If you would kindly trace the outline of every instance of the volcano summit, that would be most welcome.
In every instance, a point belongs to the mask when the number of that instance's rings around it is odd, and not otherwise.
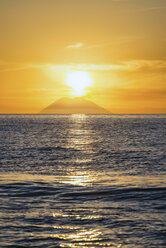
[[[42,110],[40,113],[41,114],[109,114],[109,111],[103,108],[91,101],[85,99],[81,97],[71,98],[64,97],[56,101]]]

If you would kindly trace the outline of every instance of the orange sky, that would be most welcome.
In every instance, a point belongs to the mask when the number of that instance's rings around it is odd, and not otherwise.
[[[106,108],[114,113],[166,113],[166,35],[165,31],[166,17],[166,0],[160,0],[41,0],[0,0],[0,28],[1,32],[0,47],[0,113],[38,113],[45,107],[60,98],[66,96],[70,96],[71,89],[66,83],[66,76],[72,71],[84,71],[88,73],[93,82],[92,86],[88,88],[86,98]]]

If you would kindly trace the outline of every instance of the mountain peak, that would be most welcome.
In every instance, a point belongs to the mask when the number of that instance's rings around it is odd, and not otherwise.
[[[88,100],[81,97],[77,97],[73,98],[63,97],[53,103],[45,108],[39,113],[44,114],[109,114],[109,111],[105,109],[93,102]]]

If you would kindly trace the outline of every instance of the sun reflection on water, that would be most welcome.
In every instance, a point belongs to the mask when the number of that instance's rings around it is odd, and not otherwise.
[[[91,179],[86,176],[87,177],[83,176],[70,176],[68,179],[68,181],[63,181],[63,183],[69,183],[74,185],[78,185],[82,186],[89,182],[91,182]]]
[[[67,174],[63,181],[63,183],[71,184],[72,185],[83,186],[91,183],[95,181],[96,179],[95,173],[91,173],[88,166],[92,161],[93,159],[93,152],[94,154],[93,147],[94,139],[93,135],[93,131],[86,121],[87,117],[86,115],[74,115],[70,116],[70,121],[71,119],[69,131],[65,148],[69,149],[73,149],[76,151],[70,163],[74,165],[73,166],[69,166],[66,170]]]
[[[95,229],[90,229],[88,230],[82,229],[78,231],[70,233],[65,233],[51,234],[50,237],[52,238],[56,238],[61,239],[60,246],[61,247],[67,247],[78,248],[82,247],[87,248],[89,247],[94,248],[98,247],[117,248],[122,248],[122,244],[116,244],[116,245],[111,242],[106,242],[102,237],[102,232],[97,229],[93,228]]]
[[[52,234],[51,237],[57,238],[65,240],[80,241],[92,241],[96,240],[96,237],[98,241],[101,240],[98,236],[102,233],[101,232],[95,229],[91,230],[82,230],[75,233],[69,233],[65,234],[65,233],[56,234]]]
[[[71,159],[71,163],[69,167],[66,167],[66,175],[59,179],[61,183],[82,187],[86,186],[94,186],[95,182],[99,180],[99,173],[93,168],[91,166],[92,163],[94,165],[93,161],[95,153],[93,145],[95,142],[95,137],[91,126],[88,126],[85,115],[71,115],[71,124],[68,135],[67,140],[65,147],[74,149],[76,151],[75,156]],[[90,227],[85,229],[82,225],[68,225],[66,222],[66,225],[54,225],[54,232],[49,236],[52,238],[56,238],[60,239],[60,247],[67,247],[78,248],[82,247],[86,248],[90,247],[94,248],[99,247],[118,247],[118,246],[104,240],[102,231],[95,226],[90,228]],[[62,222],[66,220],[70,223],[81,223],[85,221],[91,221],[93,222],[102,220],[103,216],[95,209],[79,208],[74,206],[70,209],[62,210],[58,209],[51,214],[57,224],[60,219]]]
[[[102,218],[102,216],[93,212],[90,213],[92,214],[88,214],[86,213],[85,215],[85,209],[80,209],[80,213],[78,214],[79,213],[75,214],[74,212],[74,208],[73,210],[72,208],[70,212],[69,209],[67,210],[71,213],[66,213],[59,211],[54,212],[52,215],[54,218],[66,218],[66,217],[79,220],[85,220],[100,219]],[[76,210],[79,212],[79,209]]]

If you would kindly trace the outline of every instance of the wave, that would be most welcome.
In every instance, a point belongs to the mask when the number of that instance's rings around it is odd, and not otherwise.
[[[62,193],[62,196],[68,198],[88,198],[88,201],[91,197],[93,199],[94,197],[99,198],[109,198],[109,200],[129,200],[136,199],[145,200],[149,199],[153,200],[158,199],[165,200],[166,198],[166,187],[150,188],[144,188],[138,187],[140,188],[129,188],[115,189],[100,191],[80,191],[76,192]]]

